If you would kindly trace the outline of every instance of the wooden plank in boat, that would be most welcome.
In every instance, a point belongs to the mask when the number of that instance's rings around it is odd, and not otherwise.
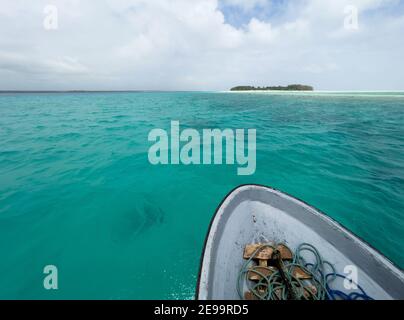
[[[254,257],[254,259],[263,260],[267,260],[271,259],[273,253],[273,249],[269,247],[265,247],[257,253]],[[244,252],[244,259],[250,259],[254,254],[259,249],[264,245],[261,244],[252,244],[246,246]]]
[[[298,279],[303,280],[307,280],[312,278],[312,276],[304,270],[303,269],[299,267],[295,267],[293,270],[293,276]]]
[[[258,266],[253,269],[254,270],[258,272],[255,272],[251,270],[248,275],[249,280],[254,281],[260,281],[262,278],[261,274],[267,277],[274,273],[278,269],[276,269],[272,267],[266,267]],[[260,274],[258,274],[259,272]]]
[[[254,259],[261,260],[269,260],[272,258],[273,250],[271,247],[264,247],[263,249],[258,252],[254,258]],[[246,246],[244,252],[244,259],[250,259],[254,254],[259,249],[264,245],[262,244],[252,244]],[[282,259],[285,260],[292,260],[293,258],[293,254],[290,249],[286,246],[282,244],[277,246],[277,250],[279,250],[281,254]]]

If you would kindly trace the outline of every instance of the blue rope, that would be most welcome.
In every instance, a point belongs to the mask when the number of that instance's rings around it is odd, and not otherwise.
[[[283,271],[287,278],[289,283],[296,295],[297,300],[305,299],[324,300],[374,300],[366,294],[362,287],[343,275],[337,273],[333,265],[329,262],[323,259],[317,248],[307,243],[303,243],[297,249],[291,262],[285,263]],[[238,293],[241,299],[244,299],[242,287],[245,282],[249,290],[258,300],[284,300],[288,299],[288,290],[281,276],[279,270],[267,276],[260,271],[264,269],[271,270],[266,267],[258,267],[253,265],[253,260],[258,253],[265,248],[270,248],[275,251],[277,246],[266,244],[259,247],[256,251],[243,265],[238,275],[237,288]],[[348,294],[341,291],[332,289],[331,284],[338,278],[348,280],[356,285],[360,291]],[[293,276],[293,272],[296,267],[300,267],[305,272],[312,276],[311,281],[301,281],[301,280]],[[307,263],[303,257],[302,252],[311,253],[314,259],[314,263]],[[248,275],[252,273],[261,277],[258,283],[253,284],[248,279]],[[316,288],[316,294],[309,291],[304,285],[309,282]]]

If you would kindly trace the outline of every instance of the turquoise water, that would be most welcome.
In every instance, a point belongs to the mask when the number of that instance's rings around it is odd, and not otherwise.
[[[404,94],[348,94],[293,95],[206,93],[81,93],[77,94],[0,94],[0,298],[79,299],[134,299],[143,298],[168,299],[193,297],[202,246],[210,219],[221,200],[235,186],[246,183],[255,183],[269,185],[298,197],[319,208],[369,242],[402,268],[404,261]],[[236,176],[236,166],[151,166],[148,161],[148,132],[154,128],[170,128],[170,120],[179,120],[182,125],[200,130],[204,128],[257,128],[257,170],[254,176]],[[44,265],[57,265],[59,273],[59,291],[45,291],[42,286]]]

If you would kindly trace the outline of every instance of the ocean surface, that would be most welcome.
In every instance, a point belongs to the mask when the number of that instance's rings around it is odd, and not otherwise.
[[[208,226],[216,208],[229,191],[240,184],[251,183],[269,185],[299,198],[322,210],[378,249],[400,267],[404,267],[404,93],[329,93],[307,94],[233,93],[191,93],[123,93],[82,93],[0,94],[0,299],[149,299],[193,298],[201,253]],[[171,120],[178,120],[185,127],[201,130],[205,128],[257,129],[257,170],[254,176],[237,176],[237,166],[152,166],[148,161],[148,132],[155,128],[169,129]],[[57,265],[59,290],[47,291],[43,288],[43,268],[47,265]]]

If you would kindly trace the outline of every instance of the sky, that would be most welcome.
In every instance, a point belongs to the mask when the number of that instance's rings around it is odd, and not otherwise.
[[[238,85],[270,86],[300,83],[314,86],[318,90],[404,90],[404,0],[96,0],[0,0],[0,90],[225,90]]]

